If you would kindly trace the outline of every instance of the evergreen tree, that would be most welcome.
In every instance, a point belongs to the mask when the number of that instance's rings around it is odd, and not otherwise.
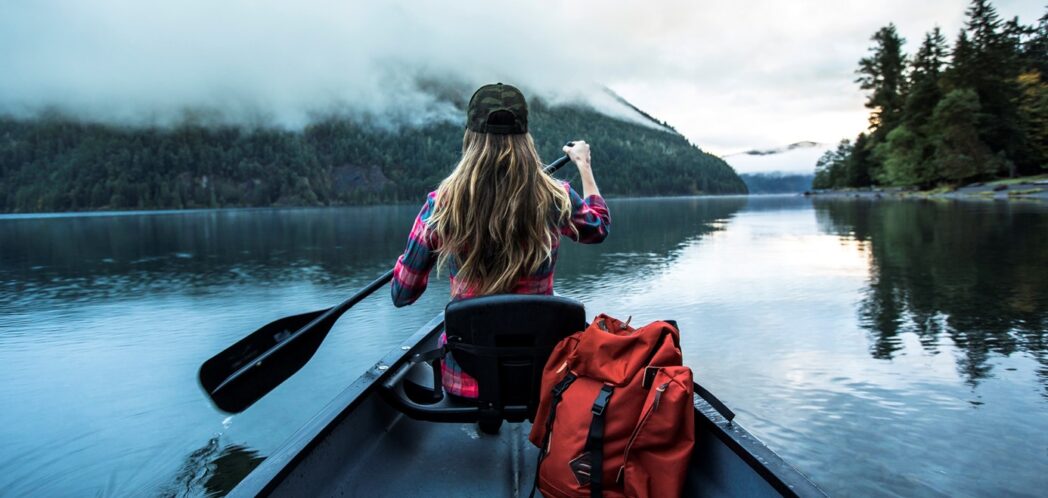
[[[371,202],[419,202],[449,171],[461,153],[462,127],[455,123],[435,123],[393,131],[346,118],[329,118],[295,131],[272,128],[208,127],[189,123],[171,128],[135,128],[83,123],[67,117],[51,115],[29,121],[0,117],[0,211],[15,212],[113,208],[188,208],[287,205],[332,205]],[[550,106],[535,98],[531,104],[531,123],[541,155],[548,161],[560,156],[564,137],[583,136],[594,145],[594,162],[602,166],[601,186],[606,195],[662,195],[746,193],[746,186],[725,161],[704,152],[671,129],[613,118],[583,106]],[[571,179],[571,167],[561,174]]]
[[[893,23],[875,32],[871,39],[874,43],[869,50],[872,54],[860,60],[856,82],[860,84],[860,88],[868,92],[866,107],[871,109],[870,120],[870,134],[866,139],[869,143],[864,143],[863,151],[872,151],[879,144],[884,142],[888,133],[900,123],[903,114],[906,90],[905,67],[906,59],[902,49],[905,40],[899,36]],[[847,171],[846,178],[862,179],[861,183],[849,183],[849,186],[868,186],[872,180],[882,176],[881,165],[876,156],[869,154],[846,169],[866,168],[862,171]]]
[[[1018,79],[1021,93],[1019,101],[1020,126],[1028,147],[1030,164],[1038,165],[1041,171],[1048,169],[1048,83],[1038,71],[1031,71],[1021,74]]]
[[[1019,94],[1017,100],[1018,125],[1023,139],[1025,157],[1017,161],[1021,173],[1034,173],[1048,169],[1048,11],[1040,17],[1037,27],[1020,27],[1016,19],[1009,23],[1006,30],[1010,36],[1010,43],[1018,47],[1016,65],[1020,72],[1016,80]]]
[[[934,166],[942,179],[953,182],[963,182],[993,176],[1002,161],[993,152],[979,137],[979,121],[980,105],[978,95],[971,89],[962,89],[949,92],[936,107],[931,120],[932,135],[931,140],[935,147]]]
[[[981,112],[978,126],[980,137],[994,152],[1001,152],[1010,160],[1025,164],[1024,151],[1024,140],[1018,125],[1019,121],[1017,103],[1019,97],[1017,55],[1018,48],[1002,30],[1002,23],[994,7],[986,0],[972,0],[967,12],[968,17],[965,27],[971,36],[971,69],[966,82],[961,86],[971,88],[976,92]],[[1017,171],[1010,165],[1007,171],[1000,172],[1012,175]]]
[[[870,173],[878,171],[880,166],[873,156],[872,151],[873,144],[870,139],[870,135],[861,132],[856,138],[850,154],[844,158],[845,178],[845,182],[847,186],[856,187],[867,187],[873,185],[873,178]]]
[[[939,28],[935,27],[931,32],[927,33],[922,43],[911,63],[908,88],[902,120],[916,129],[924,126],[930,118],[936,105],[942,97],[941,80],[943,75],[942,70],[947,54],[946,40]]]
[[[889,129],[897,124],[904,105],[905,79],[905,56],[901,47],[906,41],[899,36],[893,23],[875,32],[871,39],[875,43],[869,50],[872,54],[860,60],[856,82],[860,84],[860,88],[869,92],[865,106],[872,109],[870,120],[870,129]]]
[[[949,90],[954,90],[964,88],[971,88],[974,75],[973,48],[966,31],[962,29],[959,33],[957,39],[951,52],[951,63],[944,76]]]
[[[827,151],[817,160],[815,171],[815,176],[813,180],[812,187],[816,189],[821,189],[842,188],[848,186],[846,175],[846,162],[851,155],[853,148],[851,142],[847,139],[842,139],[836,148]]]
[[[1002,41],[1000,32],[1002,23],[995,9],[988,0],[973,0],[966,11],[967,19],[964,27],[971,35],[976,60],[986,57],[999,47]],[[987,61],[979,61],[983,64]]]
[[[1039,18],[1038,25],[1034,28],[1030,30],[1030,36],[1023,44],[1021,50],[1021,63],[1022,71],[1027,72],[1037,72],[1044,78],[1048,78],[1048,8],[1046,12]]]
[[[941,82],[942,70],[946,55],[946,40],[937,26],[926,35],[911,64],[906,102],[900,125],[888,133],[884,142],[875,146],[874,155],[882,166],[877,179],[878,183],[899,186],[929,186],[936,178],[931,161],[934,150],[928,138],[928,123],[942,96]]]
[[[908,124],[901,124],[888,134],[886,143],[878,145],[875,152],[881,159],[883,165],[882,174],[878,179],[878,183],[887,185],[900,186],[929,186],[936,178],[936,174],[926,150],[930,148],[928,140],[922,135],[912,130]]]

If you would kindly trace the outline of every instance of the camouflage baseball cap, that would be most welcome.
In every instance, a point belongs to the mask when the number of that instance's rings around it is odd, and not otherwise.
[[[471,98],[467,109],[467,128],[475,132],[497,134],[522,134],[527,132],[527,121],[528,113],[526,100],[520,90],[513,86],[499,83],[484,85],[476,91]]]

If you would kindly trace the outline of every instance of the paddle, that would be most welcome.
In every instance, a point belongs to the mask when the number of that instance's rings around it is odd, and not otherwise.
[[[201,366],[198,377],[201,387],[219,409],[229,413],[241,412],[263,397],[303,367],[315,353],[335,322],[343,314],[363,299],[390,282],[394,272],[390,270],[338,305],[331,308],[285,317],[269,323],[208,360]],[[551,174],[569,162],[569,158],[565,155],[544,168],[546,172]]]

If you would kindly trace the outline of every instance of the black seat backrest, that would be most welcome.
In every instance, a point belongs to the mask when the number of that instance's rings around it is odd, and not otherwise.
[[[581,303],[565,297],[542,295],[493,295],[452,302],[447,305],[445,313],[445,326],[449,350],[465,372],[478,379],[480,404],[501,413],[503,407],[527,406],[527,418],[532,418],[538,404],[542,370],[554,346],[563,338],[584,329],[586,325],[585,309]],[[507,420],[522,418],[507,413]]]

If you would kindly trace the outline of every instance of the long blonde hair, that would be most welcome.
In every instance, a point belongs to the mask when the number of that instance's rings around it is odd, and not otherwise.
[[[468,288],[478,296],[510,292],[520,277],[532,274],[551,258],[554,238],[560,235],[555,231],[570,217],[570,199],[563,185],[546,174],[530,134],[490,134],[465,130],[462,158],[449,176],[443,180],[437,190],[435,208],[427,226],[440,242],[438,268],[453,258],[457,266],[455,293]]]

